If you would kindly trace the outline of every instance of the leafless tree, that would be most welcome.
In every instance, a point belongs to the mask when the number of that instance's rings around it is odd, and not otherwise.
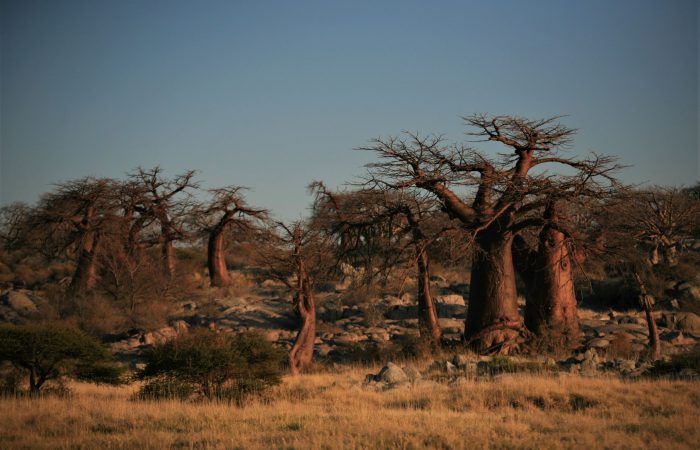
[[[129,174],[129,181],[136,183],[134,192],[139,194],[138,200],[134,203],[134,208],[144,219],[149,218],[157,223],[159,228],[158,234],[141,238],[146,242],[157,242],[161,247],[161,254],[164,273],[171,278],[175,275],[176,264],[173,246],[174,242],[185,239],[188,235],[186,228],[188,215],[194,210],[195,205],[190,191],[198,188],[198,183],[193,180],[196,171],[190,170],[185,172],[170,179],[164,177],[160,166],[147,170],[139,167],[135,173]]]
[[[328,272],[329,258],[327,236],[319,229],[301,221],[290,223],[273,222],[267,232],[263,234],[259,248],[259,256],[269,275],[284,283],[292,295],[292,306],[300,320],[300,327],[289,356],[291,374],[298,374],[312,361],[316,329],[315,285],[318,279],[324,277]]]
[[[408,259],[416,268],[419,331],[422,338],[435,342],[439,341],[441,334],[436,308],[430,288],[430,261],[428,249],[432,242],[450,228],[449,221],[436,207],[436,202],[429,198],[420,198],[413,193],[384,190],[363,190],[344,192],[331,192],[320,181],[311,185],[317,195],[315,206],[316,218],[322,220],[331,233],[340,237],[340,258],[354,251],[360,245],[367,247],[368,251],[373,253],[378,251],[392,257],[381,258],[379,271],[387,274],[404,259]],[[378,235],[384,236],[382,243],[387,248],[382,251],[376,243]],[[365,273],[373,273],[372,267],[365,266]]]
[[[700,218],[700,201],[693,198],[690,192],[675,188],[655,187],[650,189],[629,192],[626,196],[626,201],[620,209],[620,226],[625,231],[632,232],[636,241],[649,248],[649,261],[653,266],[662,262],[668,265],[676,265],[679,251],[684,247],[684,241],[692,236]]]
[[[248,206],[242,194],[244,188],[239,186],[227,186],[227,187],[209,190],[213,195],[213,199],[203,210],[201,215],[202,229],[207,235],[207,260],[210,278],[212,286],[224,286],[230,284],[230,278],[225,259],[225,238],[228,231],[234,228],[244,233],[251,231],[255,226],[255,221],[265,219],[267,215],[267,211],[263,209],[258,209]]]
[[[54,191],[43,196],[31,219],[31,225],[48,230],[48,239],[61,243],[65,249],[70,250],[75,255],[76,263],[75,271],[68,290],[74,294],[83,294],[94,289],[97,281],[98,255],[101,249],[102,240],[109,225],[116,215],[114,194],[116,182],[112,179],[87,177],[58,184]],[[61,239],[56,238],[60,235]]]
[[[560,124],[557,118],[531,120],[510,116],[477,115],[464,118],[471,130],[468,134],[477,140],[500,143],[511,151],[495,159],[469,147],[455,145],[447,146],[441,136],[422,137],[408,132],[401,138],[376,139],[366,150],[374,151],[381,160],[369,165],[368,186],[387,186],[394,189],[417,189],[431,193],[450,216],[461,222],[474,246],[471,274],[470,299],[465,328],[465,340],[483,352],[507,352],[521,342],[525,333],[518,311],[512,249],[513,237],[528,227],[540,227],[544,225],[542,214],[552,194],[568,186],[570,176],[551,175],[544,169],[549,165],[565,166],[601,190],[606,183],[610,188],[617,182],[611,175],[617,167],[612,158],[595,155],[585,159],[574,159],[561,156],[558,152],[571,144],[575,131]]]

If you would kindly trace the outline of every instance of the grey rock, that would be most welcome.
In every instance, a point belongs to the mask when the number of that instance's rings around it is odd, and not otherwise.
[[[616,360],[616,364],[617,368],[623,371],[631,371],[636,369],[636,365],[635,361],[631,360],[623,359],[618,359],[620,360]]]
[[[600,360],[597,353],[594,348],[589,348],[584,354],[583,360],[581,364],[581,370],[585,372],[592,372],[597,371]]]
[[[460,295],[456,294],[452,294],[448,295],[436,296],[436,303],[440,304],[465,306],[465,302],[464,298]]]
[[[20,315],[36,313],[38,310],[35,303],[26,293],[19,291],[9,291],[2,295],[2,304],[8,306]]]
[[[411,382],[419,381],[422,377],[421,373],[418,370],[411,366],[403,367],[403,371]]]
[[[690,312],[680,312],[675,314],[676,318],[676,329],[691,332],[695,334],[700,334],[700,316],[694,313]]]
[[[380,380],[389,384],[397,384],[410,381],[408,375],[397,365],[390,362],[382,368],[378,375]]]
[[[430,365],[429,370],[432,371],[438,371],[444,373],[453,373],[457,371],[457,367],[449,361],[437,360]]]

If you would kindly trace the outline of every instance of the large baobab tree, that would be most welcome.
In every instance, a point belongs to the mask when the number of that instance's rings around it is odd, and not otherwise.
[[[565,226],[565,222],[556,200],[552,200],[545,208],[542,227],[538,234],[536,247],[532,249],[521,235],[515,235],[513,249],[515,265],[524,282],[526,291],[525,324],[528,329],[538,335],[546,335],[555,347],[567,346],[575,343],[580,334],[577,312],[577,300],[575,294],[573,273],[575,258],[573,257],[572,238]]]
[[[212,286],[224,286],[230,284],[230,278],[225,259],[225,241],[226,233],[234,227],[244,232],[249,231],[254,227],[253,221],[266,218],[267,211],[263,209],[257,209],[249,207],[242,195],[243,188],[239,186],[229,186],[210,190],[214,197],[202,212],[205,223],[201,226],[207,235],[207,259],[209,274]]]
[[[511,151],[498,157],[490,157],[469,147],[445,145],[441,137],[422,137],[408,132],[403,138],[376,139],[366,150],[374,151],[381,160],[369,165],[368,184],[396,189],[417,189],[431,193],[450,216],[460,221],[473,245],[470,297],[465,326],[465,340],[482,352],[507,352],[520,343],[526,333],[519,315],[512,248],[514,237],[529,226],[542,226],[541,215],[548,201],[547,194],[559,192],[561,180],[568,181],[568,177],[552,175],[537,169],[546,165],[563,165],[581,174],[591,183],[600,180],[611,181],[610,172],[614,167],[612,159],[597,156],[576,160],[560,156],[557,152],[570,144],[575,131],[558,123],[557,118],[533,120],[510,116],[477,115],[464,118],[471,130],[468,134],[478,141],[487,141],[503,145]]]
[[[138,186],[135,192],[140,193],[135,209],[141,216],[149,217],[157,223],[159,228],[158,234],[149,240],[157,241],[161,248],[161,253],[163,272],[170,278],[174,277],[176,265],[173,243],[186,238],[188,234],[186,229],[187,217],[193,211],[195,206],[191,195],[191,191],[198,188],[198,184],[194,180],[195,171],[191,170],[175,176],[171,179],[164,178],[160,167],[155,167],[149,170],[138,168],[136,172],[130,175],[130,181],[135,182]]]
[[[437,311],[430,287],[430,261],[428,249],[432,242],[446,230],[444,226],[449,220],[436,207],[436,202],[429,198],[418,197],[412,193],[393,192],[389,190],[364,190],[334,193],[330,191],[320,182],[312,185],[317,195],[315,207],[316,217],[326,224],[331,233],[340,237],[339,249],[342,256],[352,252],[359,246],[367,247],[370,252],[382,253],[387,256],[380,261],[380,272],[387,273],[399,266],[402,260],[408,259],[416,268],[417,282],[418,323],[421,338],[438,343],[441,335]],[[385,236],[382,242],[386,249],[380,249],[376,242],[379,235]],[[373,273],[372,267],[365,267],[365,273]]]

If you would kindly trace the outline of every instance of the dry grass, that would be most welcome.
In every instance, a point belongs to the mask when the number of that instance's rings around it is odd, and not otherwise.
[[[80,384],[72,386],[74,394],[71,398],[0,399],[0,448],[259,448],[263,449],[290,448],[332,449],[343,448],[439,448],[697,448],[700,436],[697,418],[700,411],[700,382],[644,381],[626,382],[613,378],[583,378],[576,376],[517,375],[500,377],[492,381],[473,381],[451,386],[431,382],[379,392],[364,389],[361,382],[365,374],[377,368],[347,368],[332,374],[325,373],[289,378],[266,399],[253,401],[243,407],[209,403],[141,402],[129,400],[137,387],[98,387]]]

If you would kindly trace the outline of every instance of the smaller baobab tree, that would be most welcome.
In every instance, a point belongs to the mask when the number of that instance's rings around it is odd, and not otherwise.
[[[246,234],[255,228],[255,221],[266,219],[267,210],[253,208],[247,205],[242,193],[245,188],[238,186],[228,186],[208,191],[213,194],[212,200],[202,211],[202,219],[201,229],[207,234],[207,263],[212,286],[226,286],[231,282],[225,259],[225,239],[228,232],[234,229]]]
[[[634,235],[638,243],[649,248],[649,264],[654,265],[661,263],[671,266],[677,264],[679,250],[683,249],[683,241],[691,237],[700,217],[700,200],[693,198],[692,192],[675,188],[655,187],[646,190],[632,191],[625,196],[626,200],[624,207],[623,222]]]
[[[259,256],[266,267],[269,275],[285,284],[292,295],[293,308],[300,321],[300,326],[294,343],[289,354],[290,372],[297,375],[312,362],[316,329],[316,311],[314,286],[318,280],[326,275],[329,265],[329,255],[326,235],[319,229],[301,221],[288,224],[276,222],[261,236]]]
[[[149,237],[145,240],[161,245],[161,252],[163,271],[170,279],[175,275],[176,265],[173,243],[187,238],[189,234],[186,228],[189,219],[196,206],[193,200],[191,191],[198,188],[198,183],[194,181],[195,171],[189,170],[170,179],[164,178],[160,166],[147,170],[139,167],[136,172],[129,175],[130,181],[137,183],[134,192],[140,192],[140,197],[134,209],[142,216],[148,218],[158,225],[159,231],[155,236]]]
[[[54,241],[61,240],[64,248],[75,255],[76,265],[68,291],[75,295],[84,294],[95,288],[98,274],[98,257],[104,236],[115,216],[115,180],[86,177],[56,185],[55,191],[44,195],[30,220],[32,225],[46,230],[48,239]]]
[[[315,208],[316,218],[328,228],[330,233],[339,237],[340,260],[352,253],[360,246],[368,247],[368,251],[387,255],[379,261],[378,272],[386,275],[407,260],[416,267],[417,283],[418,321],[421,338],[435,343],[439,342],[441,335],[437,311],[430,287],[430,266],[429,247],[434,241],[450,228],[450,221],[437,207],[437,201],[406,192],[394,192],[390,190],[374,189],[335,193],[328,190],[323,183],[317,182],[311,185],[317,196]],[[370,267],[365,267],[365,273],[371,274],[377,271]],[[377,263],[370,258],[366,262]],[[376,239],[381,235],[385,239]]]

